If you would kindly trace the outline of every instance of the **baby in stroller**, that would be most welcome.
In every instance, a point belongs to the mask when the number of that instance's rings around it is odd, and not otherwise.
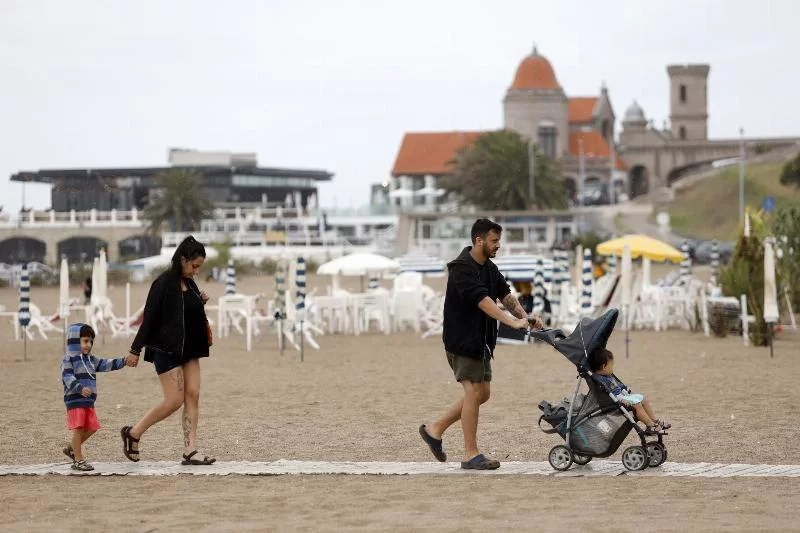
[[[559,329],[531,330],[530,335],[552,346],[574,364],[579,373],[573,396],[553,405],[545,400],[538,404],[543,413],[539,419],[539,428],[546,433],[556,433],[565,441],[549,450],[548,459],[553,468],[564,471],[569,469],[572,464],[585,465],[593,458],[608,457],[615,453],[632,430],[636,433],[637,443],[626,448],[622,454],[622,462],[627,470],[640,470],[661,465],[667,459],[667,449],[663,442],[665,423],[657,424],[654,416],[645,409],[643,397],[627,396],[630,391],[613,374],[613,353],[610,358],[606,345],[618,318],[618,310],[612,308],[599,318],[584,318],[570,335],[566,335]],[[641,428],[634,416],[637,404],[644,415],[640,419],[653,429]],[[579,391],[584,382],[589,390],[585,395]],[[551,428],[542,427],[542,421],[549,423]],[[594,374],[597,369],[602,374]]]
[[[626,407],[633,408],[636,418],[646,425],[646,433],[653,435],[661,433],[672,427],[670,423],[657,419],[649,402],[642,394],[634,394],[614,373],[614,359],[613,354],[609,349],[597,350],[589,356],[589,363],[595,379],[603,386],[606,391],[617,397],[619,402]]]

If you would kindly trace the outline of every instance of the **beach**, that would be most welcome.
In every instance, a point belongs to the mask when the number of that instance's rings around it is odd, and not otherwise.
[[[4,529],[70,531],[96,530],[135,531],[466,531],[484,529],[503,531],[606,531],[612,522],[617,531],[796,531],[800,488],[799,478],[736,477],[728,478],[487,476],[479,474],[458,476],[250,476],[90,477],[82,480],[76,476],[0,477]],[[461,392],[447,364],[440,338],[405,332],[388,335],[372,332],[360,336],[328,335],[317,337],[321,350],[306,347],[303,362],[291,347],[280,356],[273,332],[258,337],[248,353],[241,335],[215,339],[210,359],[203,360],[199,450],[222,461],[324,460],[335,461],[433,461],[417,432],[419,424],[433,421]],[[772,360],[767,348],[745,347],[739,337],[715,338],[688,331],[632,331],[627,359],[623,332],[618,327],[608,344],[616,356],[615,373],[650,400],[658,416],[674,424],[665,440],[671,462],[800,465],[800,429],[794,422],[798,395],[800,335],[786,330],[776,338]],[[542,433],[537,426],[540,400],[555,402],[573,393],[576,368],[548,345],[498,346],[493,363],[492,399],[482,407],[478,438],[482,451],[501,461],[544,461],[560,437]],[[61,449],[68,441],[58,364],[64,351],[60,334],[27,342],[27,361],[23,361],[23,341],[14,341],[10,325],[0,323],[0,401],[6,407],[0,442],[0,465],[65,462]],[[103,427],[85,446],[88,461],[124,461],[118,428],[136,422],[162,395],[152,366],[142,360],[137,368],[98,375],[97,412]],[[146,432],[140,445],[142,461],[178,461],[183,448],[178,414]],[[131,340],[99,335],[93,353],[103,357],[125,356]],[[274,278],[254,276],[240,279],[238,289],[245,294],[273,294]],[[32,288],[32,300],[48,315],[57,309],[58,287]],[[461,430],[458,424],[445,433],[444,444],[450,461],[460,461],[464,450]],[[93,508],[80,522],[70,520],[83,492]],[[124,287],[109,287],[116,314],[124,315]],[[16,309],[16,289],[0,288],[0,304]],[[132,311],[143,303],[148,285],[132,285]],[[199,282],[215,299],[224,292],[224,284]],[[311,275],[308,286],[322,292],[328,280]],[[630,435],[611,460],[636,441]],[[441,291],[444,280],[425,280]]]

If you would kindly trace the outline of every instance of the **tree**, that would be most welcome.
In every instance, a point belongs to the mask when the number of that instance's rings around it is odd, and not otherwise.
[[[460,150],[452,162],[453,168],[452,172],[442,177],[440,184],[445,189],[457,193],[467,202],[481,209],[510,210],[527,210],[532,203],[529,197],[529,158],[527,141],[517,133],[507,129],[481,134],[473,144]],[[545,155],[537,153],[536,157],[533,204],[539,208],[562,209],[568,207],[563,182],[554,161]]]
[[[798,154],[784,165],[780,178],[780,184],[787,186],[793,185],[800,190],[800,151]]]
[[[777,239],[777,247],[780,251],[778,262],[778,267],[785,284],[777,289],[781,292],[784,287],[788,290],[794,310],[800,308],[800,262],[797,258],[800,254],[800,206],[780,207],[776,212],[772,224],[773,232]]]
[[[192,231],[199,228],[201,220],[209,216],[214,207],[200,187],[200,177],[195,171],[180,169],[174,169],[155,175],[156,186],[151,191],[149,204],[145,209],[143,214],[148,221],[148,231],[155,234],[160,232],[165,223],[170,231]]]

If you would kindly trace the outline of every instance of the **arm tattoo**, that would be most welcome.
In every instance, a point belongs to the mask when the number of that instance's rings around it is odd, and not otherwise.
[[[502,302],[506,309],[513,314],[516,318],[527,318],[528,316],[526,312],[516,297],[512,294],[509,294],[503,298]]]

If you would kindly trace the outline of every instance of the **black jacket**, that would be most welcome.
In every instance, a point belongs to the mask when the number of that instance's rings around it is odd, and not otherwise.
[[[151,346],[171,353],[182,354],[184,345],[185,331],[182,288],[179,281],[174,279],[167,271],[160,275],[152,284],[148,294],[143,314],[143,320],[131,345],[131,353],[140,353],[142,348]],[[200,291],[193,279],[185,279],[189,289],[199,295]],[[144,359],[152,362],[152,357],[146,350]]]
[[[477,264],[470,254],[471,247],[466,247],[459,256],[448,264],[448,278],[445,297],[443,329],[443,339],[446,351],[462,356],[481,360],[487,352],[485,347],[489,347],[489,353],[493,354],[497,338],[497,321],[484,313],[478,306],[479,302],[488,295],[493,300],[501,300],[511,292],[504,278],[492,261],[488,259],[484,265]]]

